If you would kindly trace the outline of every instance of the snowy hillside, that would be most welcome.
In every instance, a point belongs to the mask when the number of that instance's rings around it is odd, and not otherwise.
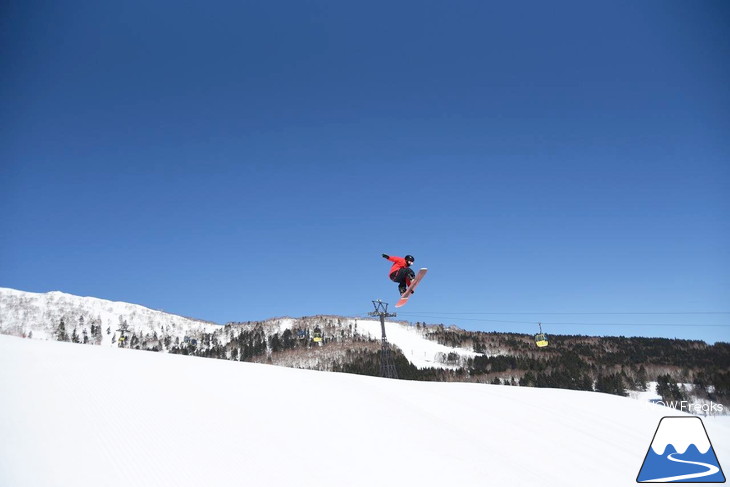
[[[401,323],[386,321],[386,332],[388,341],[398,346],[411,363],[419,368],[432,367],[450,367],[444,360],[451,353],[457,354],[461,359],[473,357],[479,355],[471,350],[455,347],[451,347],[434,342],[425,338],[425,330]],[[379,341],[381,335],[381,326],[379,321],[369,320],[357,320],[359,332]]]
[[[342,351],[334,348],[326,353],[305,353],[272,355],[270,340],[275,334],[282,335],[288,331],[297,339],[300,335],[310,337],[313,330],[319,329],[326,343],[357,340],[380,341],[382,328],[378,320],[325,316],[302,318],[281,318],[258,322],[235,323],[224,326],[174,315],[137,305],[55,292],[40,294],[0,288],[0,333],[45,340],[56,339],[59,325],[62,321],[70,342],[75,335],[75,341],[108,346],[119,346],[120,329],[124,327],[133,339],[122,345],[158,351],[179,350],[195,342],[199,351],[201,347],[218,350],[217,355],[205,355],[230,359],[241,354],[240,338],[242,333],[254,334],[259,331],[258,339],[265,341],[263,357],[250,357],[254,361],[267,361],[275,364],[304,368],[327,369],[333,360],[342,355]],[[476,355],[472,350],[442,345],[428,339],[426,331],[404,323],[388,322],[386,326],[389,342],[400,348],[408,360],[419,368],[429,367],[454,368]],[[456,361],[447,361],[449,354],[458,357]]]
[[[624,398],[592,392],[454,383],[415,382],[274,367],[264,365],[0,336],[0,486],[199,486],[203,485],[332,486],[410,485],[419,487],[453,485],[556,486],[633,486],[660,419],[678,412]],[[725,417],[703,419],[721,465],[730,465],[730,425]]]
[[[102,344],[109,345],[115,344],[112,339],[122,324],[126,323],[131,330],[146,334],[172,332],[189,333],[215,332],[220,326],[205,321],[186,318],[128,303],[116,302],[90,297],[80,297],[56,291],[47,293],[33,293],[4,288],[0,288],[0,333],[22,336],[31,336],[38,339],[55,339],[55,331],[62,318],[67,328],[72,329],[78,326],[80,336],[84,328],[89,329],[92,323],[102,328]]]

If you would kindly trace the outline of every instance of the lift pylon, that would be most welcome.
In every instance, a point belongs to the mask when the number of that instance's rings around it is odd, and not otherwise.
[[[398,379],[398,377],[396,368],[394,362],[389,344],[387,340],[385,328],[385,317],[395,317],[396,313],[388,313],[388,303],[384,303],[380,300],[372,301],[375,311],[368,314],[371,316],[378,316],[380,319],[382,335],[381,343],[380,372],[381,377]]]

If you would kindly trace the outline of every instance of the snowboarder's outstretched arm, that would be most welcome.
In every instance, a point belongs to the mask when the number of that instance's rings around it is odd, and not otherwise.
[[[407,267],[409,265],[403,257],[394,256],[390,256],[387,254],[382,254],[382,257],[394,263],[393,267],[391,269],[391,273],[394,271],[403,267]]]

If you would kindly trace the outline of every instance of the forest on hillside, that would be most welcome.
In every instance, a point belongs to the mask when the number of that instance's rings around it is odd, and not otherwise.
[[[644,391],[649,382],[658,382],[657,391],[666,402],[699,399],[730,405],[730,344],[721,342],[710,345],[702,341],[659,338],[551,335],[548,347],[538,348],[532,336],[514,333],[466,331],[458,328],[416,323],[414,328],[427,339],[449,347],[474,351],[477,355],[467,358],[454,352],[441,357],[444,368],[416,368],[397,347],[391,345],[398,378],[408,380],[472,382],[530,387],[546,387],[593,391],[624,395],[629,391]],[[56,340],[100,344],[102,333],[114,333],[113,340],[123,347],[230,360],[266,363],[294,367],[378,376],[380,372],[380,341],[358,331],[357,325],[342,317],[316,316],[297,319],[292,327],[280,332],[272,332],[266,322],[229,323],[216,332],[183,337],[165,332],[143,333],[125,329],[123,321],[118,330],[105,329],[91,319],[69,327],[62,319],[56,329]]]
[[[457,381],[535,387],[546,387],[595,391],[626,396],[629,390],[645,391],[649,382],[658,382],[657,391],[666,402],[701,399],[728,405],[730,401],[730,344],[722,342],[710,345],[702,341],[632,337],[549,336],[549,347],[537,348],[532,337],[520,334],[489,332],[471,332],[452,327],[418,325],[426,328],[429,338],[449,347],[469,348],[486,355],[478,355],[465,364],[449,369],[418,369],[408,362],[404,355],[396,350],[395,361],[400,379],[416,380]],[[363,351],[350,355],[347,362],[334,367],[338,371],[374,375],[379,375],[379,352]],[[458,364],[458,357],[454,356],[449,358]]]

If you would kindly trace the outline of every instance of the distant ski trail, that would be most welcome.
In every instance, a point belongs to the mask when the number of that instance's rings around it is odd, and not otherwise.
[[[686,480],[708,476],[717,473],[720,469],[713,465],[705,463],[678,459],[677,458],[672,457],[678,453],[673,453],[667,456],[668,459],[674,462],[697,465],[708,468],[708,471],[691,474],[688,474],[671,477],[662,478],[647,480],[642,482],[669,482],[681,480]]]

